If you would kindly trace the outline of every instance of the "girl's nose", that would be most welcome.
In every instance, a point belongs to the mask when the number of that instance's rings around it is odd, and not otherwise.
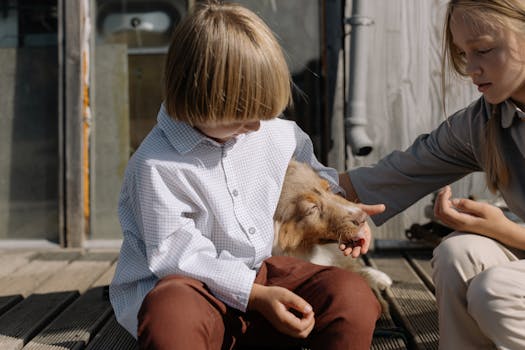
[[[478,75],[480,75],[482,71],[481,68],[475,59],[467,59],[465,67],[465,73],[471,77]]]

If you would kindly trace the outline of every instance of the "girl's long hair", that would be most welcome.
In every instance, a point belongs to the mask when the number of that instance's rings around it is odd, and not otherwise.
[[[488,25],[507,28],[525,36],[525,0],[450,0],[445,17],[443,44],[442,71],[442,102],[445,111],[445,101],[446,73],[447,67],[451,67],[454,72],[461,76],[468,76],[465,70],[466,61],[459,53],[453,42],[450,26],[452,11],[460,9],[464,11],[465,15],[481,20]],[[485,172],[487,185],[490,191],[494,193],[502,186],[508,185],[509,179],[509,170],[502,150],[501,133],[501,113],[500,106],[493,104],[490,118],[486,124],[484,141],[481,146],[482,166]]]

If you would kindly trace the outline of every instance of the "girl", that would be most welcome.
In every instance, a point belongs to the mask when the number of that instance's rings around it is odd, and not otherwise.
[[[369,349],[380,307],[368,285],[360,276],[337,268],[319,266],[288,257],[270,257],[274,235],[272,220],[288,163],[293,158],[310,164],[324,175],[338,190],[336,170],[323,167],[315,158],[311,141],[293,122],[276,118],[288,105],[290,98],[290,75],[282,52],[270,29],[252,12],[238,5],[209,2],[200,6],[177,26],[167,56],[165,74],[165,99],[158,115],[158,122],[129,161],[120,197],[119,214],[124,237],[116,273],[110,288],[110,299],[118,320],[138,341],[142,349],[221,349],[269,347],[273,349],[304,345],[316,349]],[[368,234],[362,253],[366,253],[370,238]]]
[[[387,210],[373,218],[376,224],[381,224],[425,195],[443,186],[435,203],[435,216],[456,231],[448,237],[435,249],[432,264],[439,313],[440,349],[525,349],[525,228],[511,221],[496,207],[466,199],[453,199],[448,184],[474,171],[485,171],[489,190],[499,191],[512,211],[525,221],[525,0],[451,0],[446,15],[443,67],[447,58],[455,72],[470,78],[482,94],[479,100],[454,114],[429,134],[420,136],[405,152],[394,151],[372,167],[363,167],[341,175],[341,184],[347,191],[347,197],[367,203],[386,203]],[[351,253],[352,249],[347,247],[345,254]]]

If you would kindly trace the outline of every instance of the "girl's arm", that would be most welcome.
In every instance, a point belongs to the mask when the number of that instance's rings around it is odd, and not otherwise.
[[[356,203],[360,203],[360,201],[356,191],[352,184],[349,174],[345,172],[339,174],[339,185],[343,188],[346,193],[346,199],[352,202]]]
[[[452,194],[450,187],[446,186],[439,193],[436,199],[434,210],[434,215],[446,225],[456,230],[465,232],[472,232],[486,236],[496,240],[507,246],[520,249],[525,251],[525,227],[519,225],[507,218],[504,214],[501,209],[486,203],[478,202],[467,199],[451,199]]]
[[[483,99],[480,99],[468,107],[457,112],[445,120],[435,129],[427,134],[423,134],[416,138],[410,147],[403,151],[397,150],[382,158],[374,165],[362,166],[347,171],[352,187],[360,202],[369,204],[382,203],[386,204],[386,210],[382,213],[372,217],[374,223],[378,226],[407,208],[423,197],[455,181],[472,172],[482,170],[479,164],[477,152],[486,121],[485,116],[487,112]],[[349,193],[346,198],[352,199]]]

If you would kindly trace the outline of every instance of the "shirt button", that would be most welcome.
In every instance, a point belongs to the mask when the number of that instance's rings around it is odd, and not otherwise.
[[[248,231],[250,234],[254,234],[256,233],[256,229],[254,227],[250,227],[248,230]]]
[[[232,192],[232,195],[235,197],[237,197],[239,193],[238,192],[238,191],[234,189]]]

